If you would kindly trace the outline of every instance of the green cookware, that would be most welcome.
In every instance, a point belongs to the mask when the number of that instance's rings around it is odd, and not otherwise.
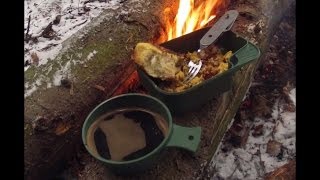
[[[257,59],[260,55],[260,50],[254,45],[231,31],[227,31],[220,36],[215,43],[219,47],[223,48],[225,52],[224,53],[230,50],[234,53],[230,60],[229,68],[228,70],[213,77],[197,85],[182,92],[168,92],[161,89],[157,86],[159,80],[151,77],[144,72],[141,68],[137,66],[137,70],[142,84],[152,96],[156,97],[165,103],[171,111],[173,113],[179,114],[185,112],[198,108],[218,94],[225,92],[231,89],[232,81],[232,77],[235,72],[245,65]],[[196,51],[199,47],[199,41],[208,30],[211,27],[207,27],[193,32],[172,40],[171,40],[159,45],[178,53],[184,53]]]
[[[134,93],[129,93],[113,97],[103,102],[96,107],[87,117],[83,125],[82,132],[82,138],[84,145],[91,155],[102,162],[110,168],[114,172],[118,174],[128,174],[140,172],[152,167],[152,165],[156,163],[160,156],[162,151],[169,147],[175,147],[184,149],[191,152],[195,153],[200,141],[201,131],[201,127],[191,127],[193,128],[179,126],[173,123],[171,114],[169,110],[165,104],[156,98],[151,96],[142,94]],[[169,133],[159,145],[159,146],[149,153],[139,158],[133,160],[125,161],[114,161],[105,159],[91,152],[90,148],[87,145],[87,139],[86,139],[88,128],[89,130],[90,125],[102,115],[108,112],[121,108],[133,108],[131,107],[142,108],[160,114],[168,122],[169,128]]]

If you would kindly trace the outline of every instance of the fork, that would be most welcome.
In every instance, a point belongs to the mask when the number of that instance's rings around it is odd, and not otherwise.
[[[184,81],[184,82],[188,82],[192,80],[198,73],[200,70],[202,65],[202,61],[200,59],[199,64],[196,64],[191,61],[189,61],[188,65],[189,69],[188,74]]]
[[[200,42],[200,48],[196,51],[199,52],[210,45],[213,44],[222,33],[230,30],[232,27],[239,13],[235,10],[229,10],[215,23],[201,39]],[[200,59],[198,64],[195,63],[190,60],[187,65],[189,68],[188,73],[184,80],[184,82],[188,82],[192,80],[199,72],[203,64],[201,59]]]

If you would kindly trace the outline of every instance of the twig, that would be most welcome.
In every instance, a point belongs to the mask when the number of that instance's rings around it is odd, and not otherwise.
[[[261,169],[263,174],[265,174],[265,166],[263,161],[262,160],[261,154],[262,156],[261,151],[261,143],[259,146],[259,164],[260,164],[262,168]]]
[[[28,43],[30,38],[28,37],[29,35],[29,31],[31,19],[31,15],[29,15],[28,19],[28,23],[26,35],[26,42]]]
[[[87,22],[87,18],[85,21],[75,25],[76,26],[71,27],[74,28],[83,24]]]
[[[59,44],[51,43],[49,44],[45,47],[39,50],[40,51],[42,51],[47,50],[53,46],[53,47],[58,45]]]
[[[232,179],[233,176],[236,171],[240,166],[240,165],[239,161],[237,161],[235,169],[233,171],[226,179]]]
[[[275,84],[271,84],[256,82],[252,82],[252,83],[250,87],[261,86],[272,87],[276,87],[274,88],[278,87],[282,87],[279,85]]]
[[[70,92],[70,95],[74,95],[74,85],[72,80],[71,82],[71,86],[69,94]]]
[[[78,0],[78,15],[79,13],[79,6],[80,0]]]
[[[45,106],[39,103],[36,103],[37,105],[46,110],[48,110],[50,109]]]
[[[271,103],[273,102],[269,100],[268,99],[261,95],[257,95],[260,97]]]
[[[133,34],[130,33],[130,35],[128,39],[126,40],[126,44],[127,43],[132,40]]]
[[[90,78],[88,77],[81,82],[82,83],[88,80]]]

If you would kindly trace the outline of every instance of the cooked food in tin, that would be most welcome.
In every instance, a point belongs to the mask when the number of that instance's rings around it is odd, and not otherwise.
[[[136,47],[135,47],[133,59],[147,74],[153,77],[161,80],[157,85],[162,89],[171,92],[181,92],[198,84],[216,75],[228,70],[229,66],[229,61],[233,53],[230,51],[223,53],[221,49],[215,45],[212,45],[204,49],[200,52],[192,52],[184,54],[178,54],[174,53],[169,50],[153,45],[149,43],[138,43]],[[190,60],[197,64],[201,59],[203,64],[198,74],[191,81],[187,82],[184,81],[189,69],[187,65]]]

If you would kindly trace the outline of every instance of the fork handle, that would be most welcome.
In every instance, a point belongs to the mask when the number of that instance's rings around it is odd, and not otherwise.
[[[234,10],[229,10],[215,23],[201,39],[200,42],[200,49],[206,48],[208,46],[215,42],[220,35],[224,32],[230,30],[238,15],[239,14],[238,11]]]

